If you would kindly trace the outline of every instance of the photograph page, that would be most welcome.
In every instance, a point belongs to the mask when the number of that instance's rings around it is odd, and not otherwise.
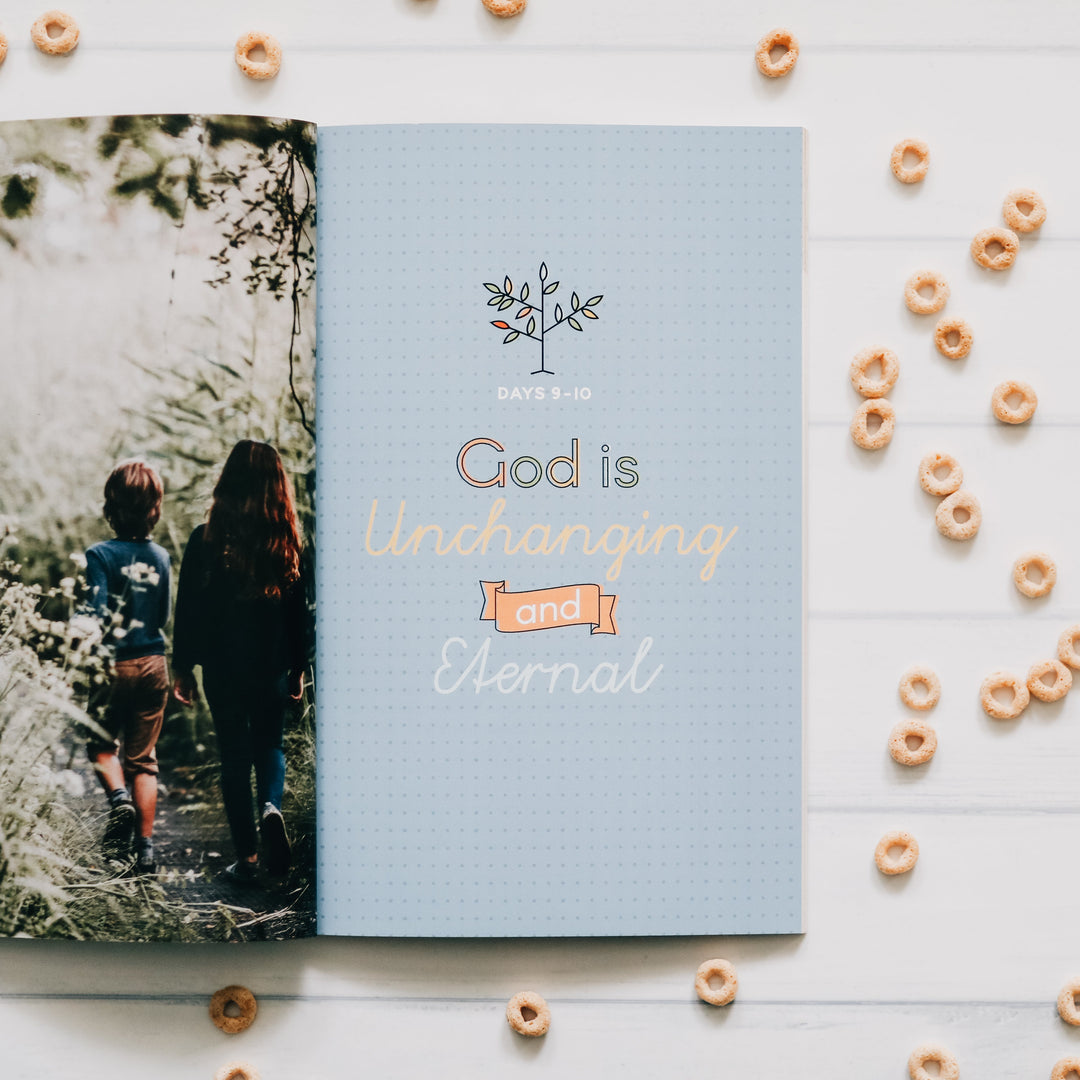
[[[314,498],[315,128],[307,122],[244,116],[166,115],[40,120],[0,123],[0,546],[0,806],[5,819],[0,857],[0,935],[141,941],[237,941],[304,937],[315,933]]]

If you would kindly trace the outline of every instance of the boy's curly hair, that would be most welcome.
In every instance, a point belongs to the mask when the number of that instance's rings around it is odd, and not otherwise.
[[[144,461],[133,459],[119,463],[110,474],[105,484],[103,514],[119,538],[140,539],[147,538],[160,517],[163,494],[163,484],[157,471]]]

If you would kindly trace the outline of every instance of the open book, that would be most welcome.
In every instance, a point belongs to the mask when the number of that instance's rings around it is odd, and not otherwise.
[[[224,940],[329,935],[466,937],[790,933],[803,930],[803,131],[796,129],[559,126],[315,126],[256,117],[158,115],[0,124],[0,386],[0,934],[136,940]]]

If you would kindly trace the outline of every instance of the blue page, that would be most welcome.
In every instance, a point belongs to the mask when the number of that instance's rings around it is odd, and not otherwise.
[[[803,929],[803,424],[802,379],[803,133],[798,129],[535,126],[379,126],[319,130],[318,465],[319,933],[382,936],[531,936],[791,933]]]

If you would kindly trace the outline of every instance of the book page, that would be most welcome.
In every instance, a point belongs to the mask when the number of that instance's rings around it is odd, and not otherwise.
[[[369,935],[520,936],[788,933],[802,929],[803,420],[802,415],[803,134],[799,129],[423,126],[320,130],[320,743],[320,933]]]
[[[0,124],[0,578],[0,935],[143,941],[212,941],[288,938],[314,934],[314,704],[310,677],[314,518],[314,126],[301,121],[238,116],[173,115],[41,120]]]

